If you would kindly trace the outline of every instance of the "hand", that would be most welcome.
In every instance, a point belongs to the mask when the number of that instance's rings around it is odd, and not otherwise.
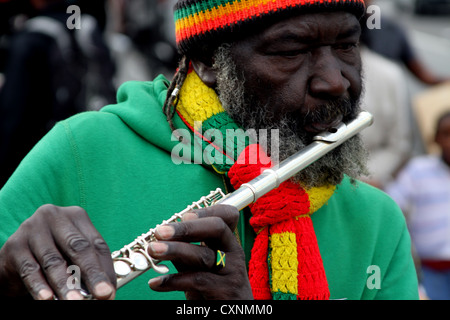
[[[180,273],[153,278],[149,281],[150,288],[156,291],[185,291],[187,299],[213,299],[217,300],[240,299],[253,299],[252,293],[248,278],[243,250],[232,230],[235,230],[239,216],[238,210],[230,206],[219,205],[184,214],[182,222],[158,227],[155,234],[156,238],[161,241],[152,242],[149,248],[149,254],[156,259],[172,261]],[[226,253],[225,267],[219,270],[215,267],[217,254],[217,249]],[[203,242],[204,245],[195,245],[190,242]]]
[[[92,224],[86,212],[78,207],[58,207],[51,205],[44,205],[22,224],[14,234],[9,238],[0,251],[0,295],[7,296],[24,296],[29,292],[34,299],[79,299],[83,298],[79,291],[68,285],[72,273],[67,271],[68,265],[77,265],[80,269],[81,279],[95,299],[112,299],[115,295],[115,276],[110,251],[106,243]]]

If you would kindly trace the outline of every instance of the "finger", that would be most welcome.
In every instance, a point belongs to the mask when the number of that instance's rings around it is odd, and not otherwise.
[[[238,286],[231,282],[229,286],[230,281],[224,280],[228,283],[225,284],[221,276],[206,272],[185,272],[187,273],[182,273],[166,275],[151,279],[149,282],[149,287],[153,290],[159,292],[177,291],[194,292],[197,298],[201,296],[203,299],[215,300],[234,299],[238,297],[240,291]]]
[[[188,242],[204,242],[213,248],[220,249],[226,251],[232,251],[238,244],[235,237],[229,227],[221,218],[215,217],[208,217],[205,218],[178,223],[165,225],[157,227],[155,233],[155,237],[159,240],[164,240]]]
[[[114,288],[116,287],[117,278],[114,269],[113,262],[110,249],[106,242],[101,235],[94,226],[86,213],[84,212],[86,219],[73,219],[72,215],[72,219],[74,223],[82,232],[91,243],[97,255],[102,267],[104,271],[107,275],[110,281]]]
[[[68,222],[68,211],[66,207],[66,214],[53,214],[52,218],[54,226],[52,235],[60,247],[63,253],[71,262],[80,268],[82,281],[87,287],[90,293],[92,293],[96,299],[109,299],[114,297],[115,291],[108,276],[103,269],[102,264],[93,245],[88,237],[79,229],[74,225],[73,221]],[[88,219],[85,211],[80,208],[70,208],[77,212],[71,214],[78,215],[77,219]]]
[[[82,295],[75,289],[77,288],[69,285],[69,275],[67,272],[67,262],[54,243],[52,236],[49,232],[42,232],[37,234],[29,244],[31,252],[33,253],[43,272],[49,284],[54,291],[54,295],[60,299],[73,300],[82,300]]]
[[[190,291],[194,290],[200,292],[205,291],[205,288],[218,283],[218,276],[207,272],[184,272],[186,273],[181,273],[165,275],[151,279],[148,284],[152,290],[160,292],[179,291]]]
[[[187,221],[192,220],[209,217],[218,217],[222,219],[229,227],[233,231],[236,229],[239,218],[240,213],[235,207],[228,205],[218,205],[214,206],[195,210],[192,212],[186,213],[183,217],[182,221]]]
[[[7,294],[12,294],[21,292],[24,286],[27,291],[34,299],[45,300],[52,299],[54,293],[47,281],[38,262],[35,258],[29,246],[29,241],[22,235],[30,234],[35,224],[28,220],[23,223],[17,232],[11,236],[1,249],[2,255],[6,257],[2,264],[2,274],[8,278],[9,286]]]
[[[191,270],[200,271],[209,271],[214,268],[216,261],[216,252],[208,247],[195,245],[193,244],[182,242],[164,242],[158,241],[151,243],[148,249],[149,254],[154,258],[160,260],[169,260],[177,266],[183,266],[181,271],[187,271]]]
[[[10,237],[2,249],[8,263],[2,267],[2,272],[8,275],[12,290],[16,290],[19,278],[21,283],[31,295],[34,299],[47,300],[57,296],[62,297],[54,288],[56,284],[46,275],[46,270],[52,266],[63,260],[53,244],[53,240],[47,228],[41,228],[41,219],[30,218],[21,225],[17,232]],[[55,252],[49,254],[42,252],[48,248],[48,252]],[[63,271],[62,279],[68,278]],[[34,230],[40,230],[40,232],[34,232]],[[40,248],[41,252],[36,248]],[[64,280],[58,283],[63,283]]]
[[[14,267],[22,281],[22,282],[28,291],[35,300],[49,300],[53,299],[54,293],[47,281],[40,268],[39,264],[31,254],[30,251],[24,251],[21,255],[16,255],[17,259],[12,262]]]

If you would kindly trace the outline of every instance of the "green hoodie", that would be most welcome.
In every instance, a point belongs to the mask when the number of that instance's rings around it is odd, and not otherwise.
[[[82,113],[59,123],[41,140],[24,160],[0,193],[0,244],[2,245],[24,220],[31,216],[40,205],[50,203],[61,206],[80,206],[87,211],[94,225],[104,238],[112,251],[120,249],[138,236],[218,187],[225,189],[223,177],[206,166],[184,163],[176,165],[171,158],[171,150],[180,142],[173,140],[162,107],[166,96],[168,81],[161,76],[150,82],[127,82],[118,90],[118,104],[107,106],[98,112]],[[410,252],[410,239],[402,213],[391,199],[382,192],[363,183],[352,184],[347,177],[327,204],[312,216],[326,272],[332,299],[416,299],[418,295],[416,274]],[[151,270],[120,289],[117,294],[117,299],[172,299],[185,298],[183,293],[156,293],[149,289],[147,281],[158,274]],[[253,238],[253,234],[243,214],[238,229],[248,260]],[[178,128],[186,128],[180,119],[176,116],[175,123]]]

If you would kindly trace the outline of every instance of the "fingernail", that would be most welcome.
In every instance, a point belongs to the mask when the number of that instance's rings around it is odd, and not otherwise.
[[[66,294],[66,299],[69,300],[82,300],[84,299],[82,295],[78,291],[74,290],[70,291]]]
[[[94,289],[94,292],[97,297],[108,297],[113,293],[113,289],[112,288],[108,283],[104,282],[101,282],[97,284]]]
[[[182,217],[182,221],[186,221],[198,219],[198,214],[194,212],[189,212],[185,213]]]
[[[159,226],[156,230],[156,232],[158,235],[160,239],[169,239],[173,236],[175,231],[174,230],[172,226]]]
[[[149,288],[156,287],[157,287],[161,285],[163,281],[164,276],[160,276],[160,277],[153,278],[149,280],[148,285],[151,287]]]
[[[151,242],[150,244],[152,251],[156,254],[161,254],[165,253],[168,249],[168,248],[167,244],[159,242]]]
[[[47,289],[43,289],[39,291],[37,299],[40,300],[49,300],[53,299],[53,292]]]

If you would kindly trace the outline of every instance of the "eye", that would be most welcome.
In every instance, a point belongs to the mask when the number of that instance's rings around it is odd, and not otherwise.
[[[267,55],[271,56],[275,56],[287,58],[294,58],[308,53],[308,50],[301,49],[298,49],[294,50],[282,50],[270,52],[267,52]]]
[[[339,50],[345,52],[349,52],[359,47],[359,43],[351,42],[347,42],[349,43],[344,43],[333,45],[334,49]]]
[[[294,57],[305,54],[308,52],[305,50],[296,50],[294,51],[290,51],[280,52],[279,54],[280,56],[289,57]]]

